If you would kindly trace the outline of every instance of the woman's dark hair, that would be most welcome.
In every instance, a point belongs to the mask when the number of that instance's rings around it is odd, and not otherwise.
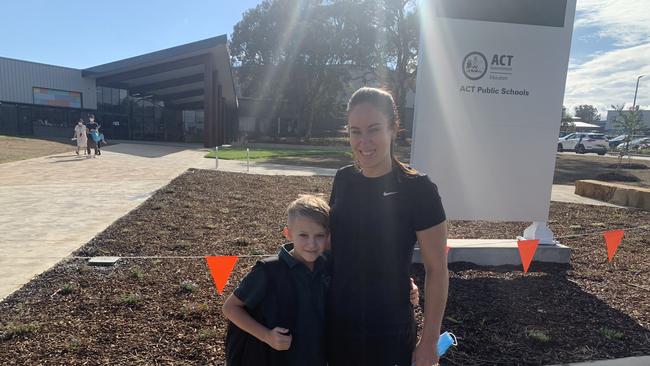
[[[399,131],[399,118],[396,105],[392,96],[389,92],[378,88],[366,87],[362,87],[353,93],[348,102],[347,109],[348,115],[355,106],[365,103],[371,104],[373,106],[386,116],[391,126],[396,132]],[[394,140],[390,147],[390,153],[393,164],[399,168],[402,173],[408,176],[413,176],[419,173],[415,170],[408,165],[399,161],[395,155],[394,150]]]

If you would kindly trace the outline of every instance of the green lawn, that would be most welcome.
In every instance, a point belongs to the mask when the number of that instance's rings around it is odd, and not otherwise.
[[[266,159],[280,157],[305,156],[345,156],[347,152],[315,149],[306,150],[304,149],[282,149],[260,148],[250,149],[250,159]],[[245,160],[247,156],[246,148],[219,148],[218,153],[219,159],[232,160]],[[206,158],[215,158],[215,150],[210,150],[210,152],[204,156]]]

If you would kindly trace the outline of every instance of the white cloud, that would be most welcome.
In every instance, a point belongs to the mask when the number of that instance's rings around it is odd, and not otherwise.
[[[582,104],[590,104],[596,106],[602,114],[602,119],[606,118],[606,111],[613,104],[617,105],[624,103],[628,106],[632,106],[637,77],[642,74],[649,75],[641,79],[637,101],[637,105],[646,105],[641,107],[647,109],[650,102],[650,42],[637,46],[614,50],[600,54],[581,64],[570,69],[568,74],[564,102],[567,109],[573,113],[574,106]]]
[[[589,104],[596,106],[604,119],[612,104],[616,105],[625,103],[628,107],[632,105],[637,76],[644,74],[649,75],[641,80],[637,101],[645,110],[650,107],[650,0],[578,0],[575,27],[592,27],[599,30],[593,35],[612,39],[616,49],[599,50],[579,61],[573,57],[570,62],[565,93],[564,104],[571,113],[576,105]],[[587,35],[575,41],[584,43],[592,37]]]
[[[648,42],[650,38],[650,1],[646,0],[578,0],[577,5],[577,15],[575,27],[592,26],[600,27],[601,31],[597,34],[602,37],[612,37],[618,46],[632,46],[642,44]]]

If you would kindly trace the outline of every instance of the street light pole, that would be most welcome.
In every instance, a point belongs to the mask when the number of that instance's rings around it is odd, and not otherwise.
[[[640,79],[647,75],[641,75],[637,77],[637,79],[635,91],[633,104],[632,109],[635,110],[636,105],[636,101],[638,89]]]

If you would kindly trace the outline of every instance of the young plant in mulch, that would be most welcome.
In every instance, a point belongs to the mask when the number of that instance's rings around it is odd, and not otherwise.
[[[140,294],[134,293],[130,293],[132,294],[123,294],[120,298],[120,304],[133,308],[135,308],[141,306],[144,299],[143,298]]]
[[[81,275],[85,275],[91,272],[92,268],[89,266],[85,264],[78,266],[77,272]]]
[[[549,343],[551,339],[549,335],[545,332],[541,330],[533,329],[528,329],[530,330],[526,330],[526,336],[530,339],[538,343],[543,344]]]
[[[9,340],[20,337],[26,336],[37,332],[40,328],[39,324],[34,322],[25,324],[17,323],[10,323],[3,328],[0,329],[0,341],[4,341]]]
[[[178,314],[181,319],[189,320],[192,319],[203,319],[205,315],[207,315],[209,310],[209,306],[204,303],[191,303],[187,304],[183,304]]]
[[[76,287],[71,283],[65,283],[58,292],[60,294],[66,296],[64,295],[69,295],[74,293],[76,291]]]
[[[454,324],[462,324],[463,322],[462,320],[458,320],[455,318],[451,316],[446,316],[445,319],[446,320]]]
[[[71,337],[65,345],[65,350],[66,348],[67,352],[74,353],[82,353],[86,348],[86,342],[85,342],[74,337]]]
[[[207,329],[203,329],[198,332],[198,340],[201,341],[207,341],[221,337],[221,332],[215,327],[216,328]]]
[[[610,340],[621,340],[624,336],[622,333],[612,329],[605,327],[601,327],[598,332],[601,336]]]
[[[195,292],[198,288],[198,284],[190,280],[182,280],[180,284],[180,291],[183,293],[191,293]]]
[[[140,267],[136,266],[137,267],[132,268],[131,273],[131,277],[139,281],[140,280],[144,278],[144,273],[142,269]]]
[[[167,250],[175,251],[175,252],[188,250],[190,247],[190,245],[183,243],[174,243],[166,245]]]

